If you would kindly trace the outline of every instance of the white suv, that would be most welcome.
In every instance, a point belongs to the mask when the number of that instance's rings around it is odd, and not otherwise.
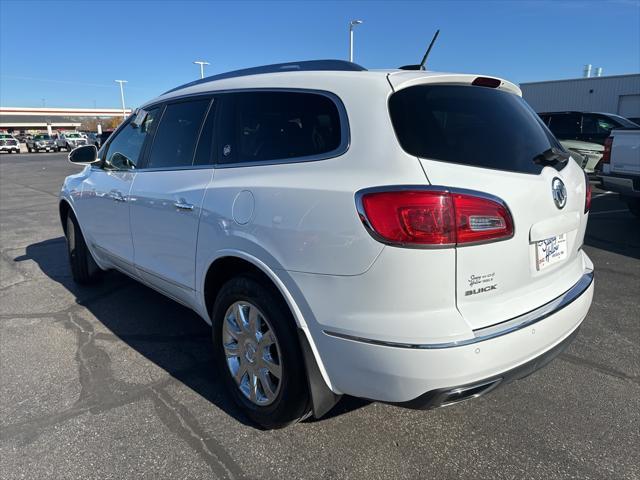
[[[80,147],[69,154],[72,162],[88,164],[82,172],[67,178],[61,190],[60,211],[74,278],[81,283],[93,280],[101,270],[117,269],[196,311],[211,325],[218,368],[236,401],[253,420],[269,428],[281,427],[306,417],[324,415],[343,394],[419,408],[446,405],[477,396],[540,367],[560,352],[575,335],[590,306],[593,293],[593,265],[582,248],[591,194],[584,174],[521,97],[520,89],[505,80],[473,75],[398,70],[374,71],[343,61],[312,61],[242,70],[193,82],[166,93],[137,110],[109,139],[96,157],[95,146]]]

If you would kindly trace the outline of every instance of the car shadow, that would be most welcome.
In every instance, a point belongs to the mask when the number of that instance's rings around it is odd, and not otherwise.
[[[121,340],[173,377],[243,424],[256,428],[260,428],[242,413],[225,391],[220,374],[215,368],[211,340],[211,329],[197,314],[148,287],[116,271],[105,272],[101,280],[94,285],[82,287],[73,281],[68,263],[64,236],[28,245],[25,254],[15,258],[15,262],[33,260],[45,275],[65,288],[75,296],[76,303],[86,308],[100,323]],[[366,405],[371,402],[345,396],[334,408],[319,421],[347,413]]]
[[[632,215],[625,203],[620,200],[618,194],[604,194],[600,191],[594,191],[594,198],[592,202],[587,229],[585,236],[585,245],[607,251],[637,259],[640,259],[640,220]]]

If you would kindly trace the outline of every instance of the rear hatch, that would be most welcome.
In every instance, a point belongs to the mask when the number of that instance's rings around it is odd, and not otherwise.
[[[506,89],[497,81],[498,89],[470,84],[474,77],[462,76],[455,81],[421,83],[416,79],[392,95],[389,101],[389,110],[399,142],[406,152],[419,158],[430,185],[482,192],[498,197],[507,205],[513,219],[513,236],[488,243],[456,247],[456,296],[457,308],[472,328],[476,329],[499,323],[532,310],[557,297],[572,287],[582,277],[584,266],[580,253],[586,225],[585,200],[587,186],[584,173],[574,161],[566,158],[561,146],[510,83]],[[563,184],[567,203],[560,201],[557,194],[562,192]]]

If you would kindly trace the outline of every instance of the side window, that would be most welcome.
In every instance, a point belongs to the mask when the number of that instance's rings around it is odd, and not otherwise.
[[[598,133],[597,117],[595,115],[591,115],[585,114],[582,119],[582,134],[594,134]]]
[[[156,133],[149,157],[147,168],[166,168],[192,165],[195,151],[203,120],[211,101],[208,98],[171,104],[167,105]]]
[[[573,114],[562,114],[558,115],[551,115],[548,126],[555,136],[559,138],[563,138],[563,136],[572,136],[580,133],[580,120],[579,115]]]
[[[336,150],[342,143],[339,111],[331,98],[319,94],[298,92],[244,92],[225,94],[221,121],[220,138],[217,146],[219,163],[257,162],[304,157],[319,155]]]
[[[613,120],[602,116],[597,116],[597,132],[603,134],[608,134],[612,130],[621,126]]]
[[[125,169],[135,169],[138,164],[144,143],[147,137],[152,131],[155,126],[160,109],[152,109],[148,113],[143,123],[139,126],[135,126],[132,121],[133,117],[128,120],[126,125],[118,133],[109,144],[104,163],[104,168],[120,170]]]

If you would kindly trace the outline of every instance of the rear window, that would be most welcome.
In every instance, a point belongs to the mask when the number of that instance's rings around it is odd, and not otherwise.
[[[389,107],[392,123],[401,146],[408,153],[419,157],[472,166],[525,173],[538,174],[544,167],[534,162],[534,158],[550,148],[561,148],[534,111],[517,95],[487,87],[451,85],[423,85],[406,88],[392,95],[389,101]]]

